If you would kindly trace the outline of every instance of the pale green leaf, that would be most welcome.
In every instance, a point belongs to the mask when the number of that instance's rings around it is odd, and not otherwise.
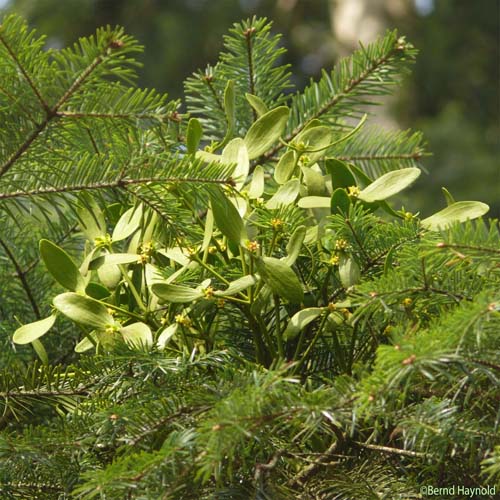
[[[181,266],[187,265],[191,262],[188,253],[185,249],[178,247],[173,247],[171,248],[158,250],[158,254],[159,253],[163,255],[177,263],[183,265]],[[207,219],[209,217],[207,212]]]
[[[264,257],[261,259],[257,260],[257,266],[263,280],[270,288],[276,294],[292,303],[300,303],[303,299],[303,291],[302,286],[295,272],[284,262],[278,259],[270,257]]]
[[[179,326],[178,323],[173,323],[163,330],[160,334],[157,341],[157,345],[159,349],[164,349],[166,345],[167,345],[169,341],[175,334],[176,333]]]
[[[212,163],[216,162],[221,163],[222,159],[221,155],[219,155],[206,151],[202,150],[198,150],[195,154],[195,157],[207,163]]]
[[[102,255],[91,261],[88,269],[94,270],[99,268],[104,265],[117,265],[135,263],[139,261],[140,257],[138,254],[122,253],[109,253],[111,254]]]
[[[243,291],[256,284],[259,280],[257,276],[253,275],[247,275],[230,283],[227,289],[222,291],[217,291],[213,294],[220,297],[232,296]]]
[[[266,113],[253,123],[247,133],[244,140],[248,150],[248,155],[251,160],[257,158],[266,152],[273,144],[277,142],[284,130],[289,117],[289,107],[281,106]]]
[[[49,361],[48,357],[47,352],[41,341],[38,339],[34,339],[31,344],[41,361],[44,365],[48,365]]]
[[[209,247],[212,239],[214,226],[214,221],[212,209],[208,209],[205,219],[204,235],[202,244],[201,249],[203,251]],[[180,262],[183,266],[189,262],[189,258],[185,256],[181,250],[179,249],[183,259],[184,260]]]
[[[446,201],[447,205],[447,206],[451,205],[456,202],[455,201],[449,190],[444,187],[441,188],[441,189]]]
[[[52,316],[30,323],[26,324],[22,326],[16,330],[13,336],[13,342],[17,344],[27,344],[39,338],[48,332],[52,328],[54,324],[56,319],[56,315],[50,315]]]
[[[421,221],[422,226],[427,229],[435,231],[445,228],[457,222],[464,222],[470,219],[474,219],[482,216],[489,211],[489,206],[484,203],[476,201],[462,201],[453,203],[444,209]]]
[[[109,265],[101,265],[97,270],[97,274],[100,281],[105,287],[111,290],[116,288],[120,282],[122,278],[122,274],[120,269],[118,265],[111,264]]]
[[[331,200],[330,197],[316,196],[307,196],[302,198],[298,202],[298,206],[302,208],[330,208],[331,204]]]
[[[361,273],[359,266],[356,261],[352,258],[347,256],[341,256],[339,263],[339,273],[341,282],[344,287],[348,288],[355,285],[359,282]]]
[[[216,224],[223,235],[233,242],[239,244],[245,239],[245,233],[243,221],[237,209],[222,190],[217,187],[213,187],[210,191],[211,206]]]
[[[120,218],[117,223],[113,231],[112,236],[112,242],[120,241],[127,238],[135,232],[139,228],[143,215],[141,206],[131,208],[124,213]]]
[[[312,307],[314,308],[310,308],[304,309],[296,313],[290,320],[283,334],[284,339],[287,340],[293,339],[296,335],[308,325],[320,316],[324,312],[326,308]]]
[[[151,330],[147,324],[141,322],[137,322],[132,324],[125,326],[120,329],[120,333],[121,333],[125,342],[131,346],[135,348],[139,348],[149,346],[151,346],[153,342],[153,338]]]
[[[198,149],[199,145],[203,132],[202,127],[200,121],[196,118],[191,118],[188,123],[186,134],[186,138],[187,148],[189,154],[194,154]]]
[[[236,117],[235,114],[235,86],[233,80],[228,80],[225,90],[224,95],[224,107],[227,121],[228,125],[228,133],[232,133],[234,129]]]
[[[88,336],[84,337],[75,347],[75,352],[80,353],[86,352],[87,351],[95,347],[95,345],[97,342],[97,336],[95,332],[91,332],[89,335],[94,341],[94,343],[90,340]]]
[[[106,234],[106,225],[103,212],[92,197],[86,193],[81,195],[84,202],[77,210],[77,214],[80,221],[80,227],[85,235],[92,241],[100,237],[104,237]]]
[[[419,168],[412,167],[393,171],[387,173],[378,178],[368,186],[361,191],[358,196],[359,199],[368,203],[383,200],[395,195],[408,187],[420,176],[421,172]]]
[[[246,92],[245,96],[247,100],[251,106],[256,112],[258,117],[262,116],[268,112],[268,108],[264,101],[257,96],[254,95]]]
[[[99,329],[103,329],[110,325],[114,325],[114,320],[107,308],[104,304],[98,301],[81,295],[76,293],[69,292],[58,295],[54,298],[53,303],[56,309],[73,321]]]
[[[279,184],[284,184],[289,180],[293,173],[297,163],[297,155],[295,151],[291,150],[285,153],[279,160],[275,168],[274,175],[275,180]]]
[[[303,143],[304,147],[300,152],[305,154],[309,159],[309,163],[314,161],[321,157],[325,152],[325,151],[332,143],[334,135],[332,129],[326,126],[315,126],[317,127],[308,128],[303,131],[295,138],[294,143],[296,144]]]
[[[290,238],[286,247],[287,253],[288,255],[282,259],[286,264],[290,266],[294,264],[300,254],[300,251],[304,242],[307,230],[305,226],[298,226]]]
[[[267,209],[276,209],[280,207],[292,204],[296,199],[299,194],[300,190],[300,183],[298,179],[292,179],[283,185],[279,187],[276,193],[271,197],[266,204]]]
[[[199,299],[203,297],[203,293],[198,289],[194,289],[189,287],[164,283],[154,283],[151,288],[152,292],[162,300],[173,303],[188,303]]]
[[[256,199],[261,197],[264,191],[265,183],[265,175],[264,170],[259,164],[255,169],[252,175],[252,179],[248,188],[248,195],[249,199]]]
[[[83,292],[86,284],[84,279],[75,263],[65,251],[53,243],[48,240],[42,239],[40,242],[40,253],[43,261],[47,269],[57,282],[70,291],[78,291]]]
[[[322,174],[316,170],[310,167],[303,167],[301,168],[303,175],[304,183],[307,188],[307,194],[310,196],[321,196],[325,194],[325,180]]]
[[[250,165],[247,148],[242,138],[235,138],[228,143],[224,149],[222,154],[221,161],[227,164],[237,164],[233,172],[232,177],[235,182],[235,187],[238,191],[242,188],[248,176]]]

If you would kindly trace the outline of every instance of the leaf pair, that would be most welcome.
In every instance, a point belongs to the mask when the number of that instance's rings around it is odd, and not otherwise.
[[[120,333],[125,342],[135,347],[153,345],[152,333],[149,326],[141,322],[137,322],[126,326],[122,326],[116,322],[106,305],[99,301],[74,293],[70,292],[61,294],[55,297],[53,303],[56,309],[74,322],[90,327],[107,335],[111,334],[106,330],[112,330]]]

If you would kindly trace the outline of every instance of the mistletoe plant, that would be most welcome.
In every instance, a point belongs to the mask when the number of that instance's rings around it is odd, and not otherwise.
[[[0,201],[5,229],[0,245],[12,271],[0,275],[7,296],[23,294],[26,300],[11,302],[7,321],[30,310],[35,321],[10,329],[15,344],[31,344],[42,361],[13,370],[1,380],[6,430],[0,449],[3,470],[0,487],[13,496],[45,491],[88,498],[274,498],[417,498],[416,484],[455,484],[459,476],[472,486],[487,476],[498,482],[497,400],[498,368],[493,356],[498,350],[499,231],[496,222],[470,221],[484,215],[489,207],[477,201],[457,201],[443,188],[445,209],[423,217],[401,207],[401,196],[421,174],[422,139],[419,133],[383,131],[367,124],[371,98],[388,94],[414,59],[416,50],[394,31],[355,53],[301,92],[291,93],[288,68],[277,64],[283,51],[265,19],[253,19],[233,26],[218,63],[186,79],[186,112],[162,95],[129,87],[137,44],[119,29],[104,29],[70,49],[43,52],[42,45],[18,18],[10,17],[0,26],[2,142],[0,153]],[[34,406],[46,416],[31,430],[24,426],[25,410]],[[24,228],[33,227],[33,238],[39,241],[39,262]],[[69,463],[67,476],[61,477],[59,463]],[[61,357],[51,365],[48,353],[53,351]],[[48,452],[46,443],[61,443]]]
[[[423,232],[437,230],[485,214],[487,206],[479,202],[451,202],[446,209],[422,220],[404,210],[396,212],[386,201],[411,185],[422,172],[417,166],[394,169],[373,180],[355,164],[331,155],[362,132],[366,114],[348,133],[338,116],[335,125],[322,118],[335,103],[328,102],[310,118],[303,119],[286,135],[291,113],[282,96],[268,104],[257,95],[241,92],[233,79],[226,79],[220,105],[226,119],[224,135],[199,149],[204,140],[204,118],[191,117],[181,135],[177,155],[186,161],[223,165],[230,174],[225,183],[206,187],[203,197],[196,198],[173,181],[163,186],[165,202],[170,198],[189,212],[190,222],[198,231],[175,230],[168,245],[161,237],[164,224],[147,202],[138,202],[123,212],[112,231],[103,211],[91,199],[77,211],[80,229],[88,239],[79,265],[61,248],[47,239],[40,242],[40,255],[48,271],[67,292],[54,297],[52,315],[17,329],[13,339],[17,344],[33,343],[45,362],[46,358],[39,338],[52,328],[59,312],[82,327],[83,339],[76,347],[77,352],[110,346],[118,337],[138,347],[168,349],[177,352],[207,351],[226,345],[220,334],[229,323],[242,345],[252,340],[256,361],[267,366],[280,359],[304,362],[321,336],[330,335],[340,324],[352,325],[338,310],[351,315],[364,302],[350,299],[358,283],[387,269],[387,256],[402,243],[400,235],[388,239],[375,255],[356,226],[369,215],[374,225],[393,224],[402,228],[408,241],[419,239]],[[392,33],[384,41],[392,38],[394,59],[403,61],[413,52],[410,46]],[[304,95],[291,98],[292,118],[297,114],[293,103],[304,101]],[[345,239],[338,225],[341,220],[351,229]],[[201,77],[211,89],[215,76],[211,74]],[[197,90],[200,81],[189,80],[187,90]],[[255,118],[245,131],[245,119],[250,112]],[[255,36],[250,26],[242,34],[251,40]],[[246,105],[246,112],[239,116],[236,111]],[[389,216],[382,218],[376,214],[382,211]]]

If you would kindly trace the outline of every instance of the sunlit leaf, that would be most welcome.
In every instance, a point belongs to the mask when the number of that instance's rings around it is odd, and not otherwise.
[[[386,199],[402,191],[411,185],[421,174],[421,169],[412,167],[393,171],[387,173],[378,178],[372,183],[361,191],[358,196],[358,198],[366,202],[373,202]]]
[[[248,150],[248,155],[251,160],[256,158],[265,153],[273,144],[277,142],[284,130],[289,117],[289,108],[282,106],[274,109],[266,113],[253,123],[247,133],[244,140]]]
[[[26,344],[30,343],[39,338],[45,334],[52,328],[54,324],[56,319],[56,315],[52,315],[48,317],[31,323],[26,324],[22,326],[16,330],[13,336],[13,342],[17,344]]]
[[[188,303],[199,299],[204,296],[200,290],[191,288],[185,286],[162,283],[154,283],[151,288],[152,292],[162,300],[165,301],[175,303]]]
[[[465,222],[466,220],[478,218],[486,214],[489,210],[489,206],[484,203],[476,201],[461,201],[453,203],[444,209],[421,221],[422,226],[427,229],[436,231],[440,229],[443,229],[457,222]]]
[[[114,319],[105,305],[98,301],[81,295],[76,293],[69,292],[58,295],[54,298],[53,303],[56,309],[73,321],[96,328],[101,329],[114,324]]]

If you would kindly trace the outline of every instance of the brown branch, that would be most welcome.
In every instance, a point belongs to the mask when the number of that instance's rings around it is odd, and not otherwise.
[[[33,131],[19,147],[7,160],[0,168],[0,177],[7,173],[13,165],[29,148],[35,140],[47,127],[50,122],[56,117],[59,110],[67,101],[80,87],[103,60],[102,56],[98,56],[94,60],[73,83],[51,110],[45,102],[39,97],[46,112],[46,117]],[[28,78],[28,82],[32,83],[22,67],[20,66],[22,72]],[[5,42],[0,34],[0,40],[5,46]],[[112,42],[105,47],[107,51]],[[15,59],[15,54],[12,55]],[[18,60],[14,59],[19,63]]]
[[[92,134],[91,130],[87,127],[85,127],[87,133],[94,149],[95,153],[99,155],[100,153],[100,152]]]
[[[245,30],[244,35],[246,40],[247,54],[248,65],[249,75],[249,89],[251,94],[254,95],[256,94],[255,85],[254,69],[253,65],[252,42],[252,36],[255,32],[255,28],[253,27]],[[252,107],[253,116],[255,121],[257,118],[257,114],[254,108]]]
[[[51,118],[47,117],[46,119],[39,124],[27,138],[24,143],[20,146],[16,152],[14,152],[0,168],[0,177],[2,177],[22,155],[31,145],[34,141],[43,131],[47,126]]]
[[[6,399],[11,398],[34,397],[48,397],[71,396],[88,396],[89,394],[87,388],[83,388],[79,390],[46,391],[44,390],[18,391],[10,391],[0,392],[0,398],[4,398]]]
[[[34,118],[31,116],[31,112],[27,107],[23,105],[19,98],[18,98],[12,94],[6,89],[4,87],[0,86],[0,92],[2,92],[9,99],[14,103],[12,104],[19,106],[23,111],[30,119],[33,122],[35,122]]]
[[[81,86],[85,81],[93,72],[104,60],[102,55],[98,55],[92,62],[76,79],[70,87],[51,110],[51,115],[56,115],[60,109]],[[113,42],[111,41],[105,46],[104,51],[105,52],[110,48]]]
[[[308,466],[287,483],[287,485],[292,487],[297,486],[301,487],[308,478],[312,475],[322,466],[327,465],[328,461],[332,455],[336,455],[336,451],[338,444],[337,440],[330,445],[330,447]]]
[[[403,154],[383,155],[355,155],[339,156],[334,158],[343,161],[375,161],[394,160],[398,160],[411,159],[418,160],[427,155],[421,151],[416,151],[412,153]]]
[[[254,478],[256,482],[260,482],[262,475],[263,471],[269,471],[273,469],[277,466],[280,457],[281,457],[285,450],[278,450],[274,455],[271,460],[267,463],[260,463],[256,464],[255,469]]]
[[[454,300],[458,303],[460,300],[464,300],[471,301],[472,298],[462,294],[456,293],[451,292],[447,290],[440,289],[433,287],[423,288],[425,287],[410,287],[410,288],[378,293],[373,297],[374,301],[383,296],[387,296],[403,294],[422,293],[430,292],[441,295],[445,295]]]
[[[93,190],[119,188],[125,188],[130,185],[136,185],[152,183],[158,183],[158,184],[183,182],[192,183],[205,183],[229,185],[232,186],[234,182],[230,179],[217,179],[195,178],[166,178],[146,177],[148,178],[128,179],[118,179],[113,181],[90,184],[84,184],[69,186],[65,186],[49,188],[44,188],[39,190],[19,191],[8,193],[0,193],[0,200],[24,197],[40,196],[48,194],[67,193],[88,190]]]
[[[202,407],[182,407],[176,412],[166,416],[157,421],[155,424],[145,430],[141,433],[137,435],[134,439],[127,443],[127,445],[133,448],[141,441],[149,435],[154,432],[158,430],[165,425],[174,420],[184,415],[190,414],[197,410],[206,411],[210,408],[207,405]]]
[[[6,254],[12,263],[15,269],[16,276],[18,277],[25,292],[32,309],[37,319],[41,318],[40,310],[34,296],[26,277],[26,273],[22,269],[15,256],[6,243],[0,238],[0,245],[4,250]]]
[[[412,451],[410,450],[406,450],[384,446],[377,445],[371,444],[367,444],[359,442],[354,442],[354,444],[363,448],[381,452],[385,453],[401,455],[402,456],[406,456],[414,458],[426,458],[430,456],[425,453]]]
[[[52,484],[47,484],[44,482],[34,482],[34,483],[15,481],[2,481],[2,486],[8,487],[10,494],[14,494],[15,488],[23,490],[23,495],[25,490],[35,490],[37,495],[41,492],[51,491],[56,493],[58,493],[58,497],[65,492],[65,487],[61,486],[55,486]],[[19,494],[19,491],[16,493]]]
[[[354,238],[367,262],[371,261],[369,256],[365,250],[362,243],[351,222],[350,219],[346,218],[345,221],[354,237]]]
[[[0,43],[2,43],[17,66],[23,75],[25,79],[48,115],[50,113],[50,109],[48,103],[44,99],[28,73],[17,57],[15,53],[8,43],[4,36],[0,33]]]
[[[491,253],[500,254],[500,250],[491,248],[472,245],[458,244],[439,243],[437,248],[464,249]]]
[[[60,118],[76,119],[87,118],[119,119],[160,119],[160,116],[156,114],[151,114],[143,113],[145,114],[123,113],[108,113],[86,112],[58,111],[57,110],[56,116]],[[167,116],[168,120],[170,118]]]
[[[349,155],[329,157],[323,158],[326,160],[331,159],[335,159],[346,162],[363,161],[374,161],[397,160],[419,160],[425,156],[429,156],[431,155],[420,150],[412,153],[401,154],[385,155]],[[275,161],[279,161],[279,157],[274,156],[268,159]]]
[[[213,76],[209,75],[208,75],[201,77],[202,79],[207,85],[209,89],[213,95],[218,106],[222,112],[225,112],[224,107],[217,94],[215,88],[214,88],[212,83],[213,79]]]
[[[464,359],[472,363],[473,363],[500,371],[500,365],[494,363],[486,360],[476,359],[478,358],[465,357]]]

